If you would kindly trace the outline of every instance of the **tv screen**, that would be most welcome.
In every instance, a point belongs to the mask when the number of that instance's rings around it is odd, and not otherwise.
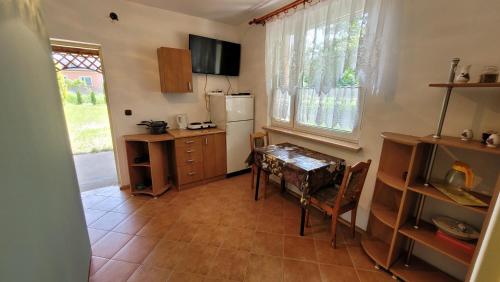
[[[192,68],[192,73],[198,73],[220,75],[235,76],[239,76],[240,59],[241,45],[239,44],[204,37],[190,34],[189,37],[189,49],[191,50]]]

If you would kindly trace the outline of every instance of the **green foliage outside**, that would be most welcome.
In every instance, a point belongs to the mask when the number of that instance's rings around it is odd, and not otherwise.
[[[300,123],[310,126],[352,132],[353,128],[349,123],[334,123],[332,116],[336,113],[345,113],[357,111],[359,104],[359,95],[346,95],[344,98],[342,94],[334,96],[323,93],[319,95],[312,95],[312,91],[322,83],[317,79],[323,79],[322,75],[335,77],[335,85],[336,91],[350,93],[358,93],[359,80],[356,68],[359,43],[360,39],[363,35],[364,28],[363,13],[357,13],[351,18],[346,18],[338,21],[329,38],[318,36],[313,29],[306,33],[306,50],[304,56],[305,62],[299,94],[299,107],[297,119]]]
[[[96,96],[95,92],[92,91],[90,94],[90,99],[92,104],[95,105],[97,104]]]
[[[62,101],[73,154],[77,154],[92,153],[113,150],[112,141],[105,95],[102,93],[96,93],[90,89],[85,83],[80,80],[65,79],[59,71],[57,77]]]
[[[80,105],[83,103],[82,96],[80,92],[81,91],[77,91],[76,95],[77,99],[77,104]]]
[[[112,150],[112,142],[106,103],[104,104],[93,105],[90,103],[86,103],[79,105],[67,103],[63,103],[67,126],[70,138],[73,154],[93,153]]]

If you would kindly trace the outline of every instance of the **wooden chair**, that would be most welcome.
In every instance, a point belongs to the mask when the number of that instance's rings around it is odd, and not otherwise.
[[[327,187],[320,190],[311,195],[311,205],[319,208],[331,216],[332,247],[336,249],[336,230],[338,217],[346,212],[351,211],[351,229],[353,237],[355,237],[355,227],[357,208],[360,196],[363,188],[367,173],[371,163],[370,159],[366,162],[360,162],[353,166],[348,166],[345,171],[341,185],[338,187]],[[307,211],[306,225],[309,225],[309,211]]]
[[[257,148],[264,147],[269,145],[269,136],[267,132],[256,132],[252,134],[250,134],[250,144],[251,152],[253,152],[255,148]],[[255,184],[255,176],[257,169],[257,168],[256,164],[252,164],[251,169],[251,178],[252,176],[251,184],[251,188],[252,190]],[[264,196],[266,195],[267,187],[267,183],[269,179],[269,174],[267,171],[261,170],[264,175]]]

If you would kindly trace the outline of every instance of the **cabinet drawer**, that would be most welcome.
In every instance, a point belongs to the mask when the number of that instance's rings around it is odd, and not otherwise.
[[[179,185],[182,185],[187,184],[193,182],[199,181],[203,179],[203,166],[201,162],[191,164],[187,165],[181,166],[179,168],[179,176],[178,174]]]
[[[199,144],[198,144],[191,146],[192,145],[186,146],[176,147],[175,152],[176,158],[176,162],[177,166],[183,166],[189,164],[200,162],[202,162],[202,146]]]
[[[176,148],[187,147],[191,147],[200,146],[201,149],[202,143],[202,137],[198,137],[200,136],[196,137],[191,137],[176,139],[175,142],[175,146]]]

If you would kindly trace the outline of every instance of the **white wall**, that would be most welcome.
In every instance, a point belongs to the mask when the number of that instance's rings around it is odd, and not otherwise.
[[[205,75],[193,75],[193,94],[161,94],[156,51],[158,47],[188,48],[188,37],[189,33],[235,42],[239,41],[238,29],[232,26],[208,20],[159,9],[121,0],[81,0],[77,1],[53,0],[44,0],[43,5],[45,12],[49,37],[98,44],[102,45],[102,52],[110,111],[110,115],[113,137],[116,147],[120,184],[129,184],[124,145],[121,135],[146,132],[135,124],[144,119],[167,120],[170,126],[175,126],[174,118],[176,114],[187,113],[191,121],[204,121],[209,117],[205,107],[204,92]],[[225,76],[208,76],[207,91],[218,89],[226,90],[228,86]],[[112,10],[119,15],[119,22],[112,22],[107,16]],[[238,89],[238,78],[231,78],[232,92]],[[123,112],[126,109],[133,109],[133,116],[125,116]]]
[[[88,281],[88,274],[91,251],[76,176],[61,105],[47,36],[41,17],[38,0],[17,0],[15,1],[0,1],[0,62],[2,68],[0,72],[1,105],[0,118],[0,169],[1,192],[0,201],[0,281]]]

